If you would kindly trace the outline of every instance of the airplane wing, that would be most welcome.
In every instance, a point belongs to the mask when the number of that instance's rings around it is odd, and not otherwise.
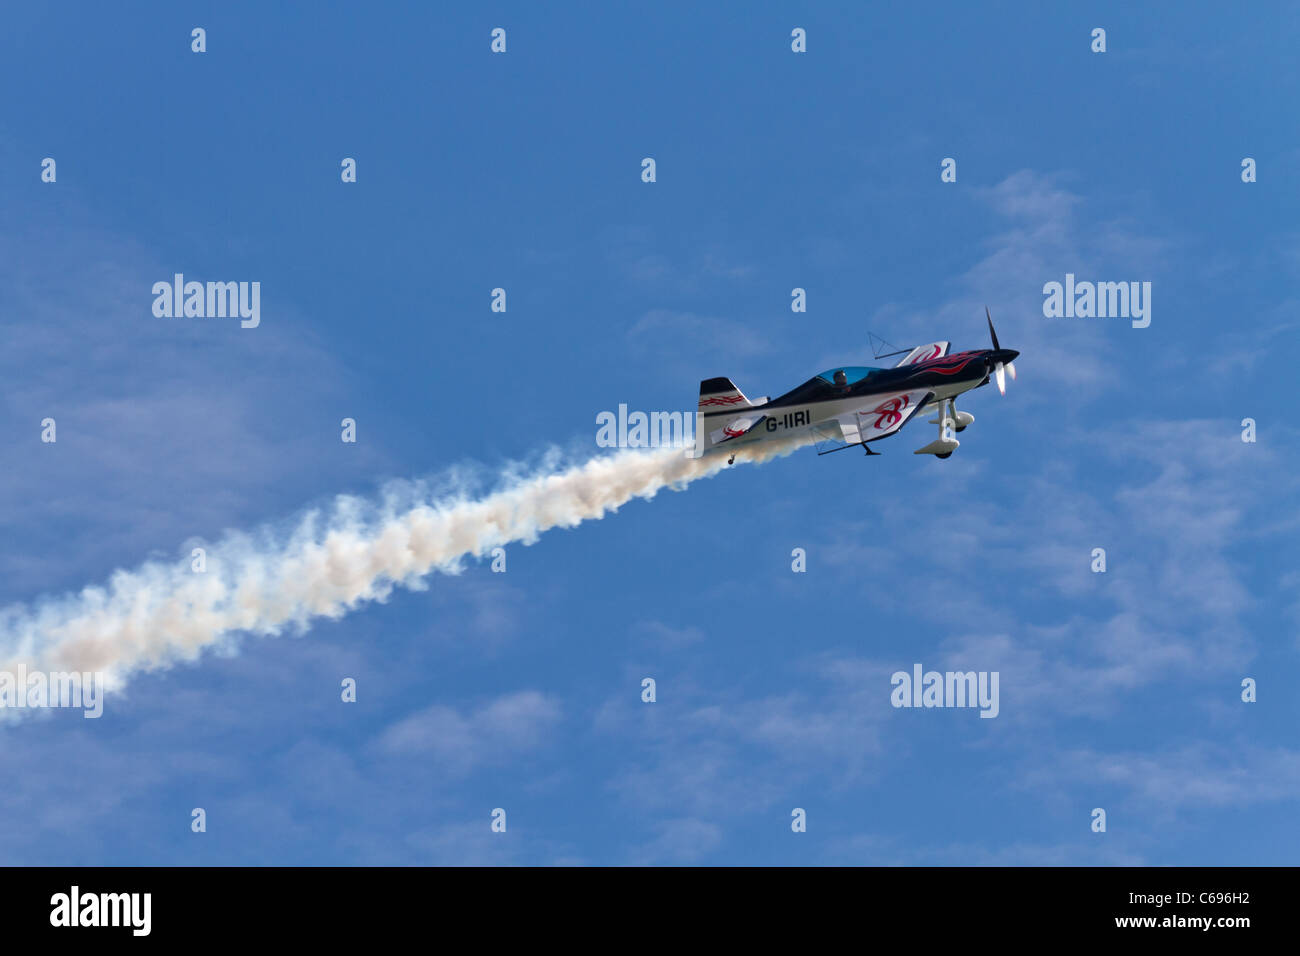
[[[885,437],[897,431],[923,406],[933,397],[934,392],[925,389],[884,394],[871,397],[870,403],[859,409],[838,416],[836,420],[840,426],[844,441],[849,444],[855,444]]]
[[[766,419],[766,415],[749,414],[740,416],[729,421],[721,428],[710,433],[711,444],[716,445],[739,437],[751,431]]]
[[[938,342],[916,347],[897,363],[896,368],[945,356],[947,355],[950,347],[950,342]]]

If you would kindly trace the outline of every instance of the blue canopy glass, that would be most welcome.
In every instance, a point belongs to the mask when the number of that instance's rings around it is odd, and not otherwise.
[[[842,367],[828,370],[816,376],[829,384],[835,384],[835,376],[837,372],[843,372],[846,380],[844,384],[853,385],[872,373],[882,370],[876,367]]]

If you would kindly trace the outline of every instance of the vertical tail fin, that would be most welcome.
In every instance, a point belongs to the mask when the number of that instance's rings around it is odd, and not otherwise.
[[[728,377],[715,377],[701,382],[698,410],[705,413],[744,409],[755,406]]]

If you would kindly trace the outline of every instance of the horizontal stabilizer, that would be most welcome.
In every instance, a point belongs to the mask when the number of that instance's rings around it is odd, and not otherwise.
[[[717,445],[745,435],[766,419],[766,415],[743,415],[730,421],[720,429],[712,431],[709,435],[710,445]]]

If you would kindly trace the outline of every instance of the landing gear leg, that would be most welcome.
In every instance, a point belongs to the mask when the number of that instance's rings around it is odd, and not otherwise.
[[[733,453],[729,458],[727,464],[730,465],[734,464],[735,458],[735,454]]]
[[[951,420],[954,427],[954,432],[963,432],[974,420],[974,416],[966,412],[959,412],[955,406],[955,396],[944,401],[939,404],[939,410],[936,418],[929,421],[933,424],[938,424],[942,426],[942,422],[945,417]]]
[[[914,454],[932,454],[941,459],[947,459],[960,443],[954,436],[957,415],[951,399],[944,399],[937,404],[936,418],[929,421],[933,424],[937,424],[939,437],[934,441],[922,448],[915,451]]]

